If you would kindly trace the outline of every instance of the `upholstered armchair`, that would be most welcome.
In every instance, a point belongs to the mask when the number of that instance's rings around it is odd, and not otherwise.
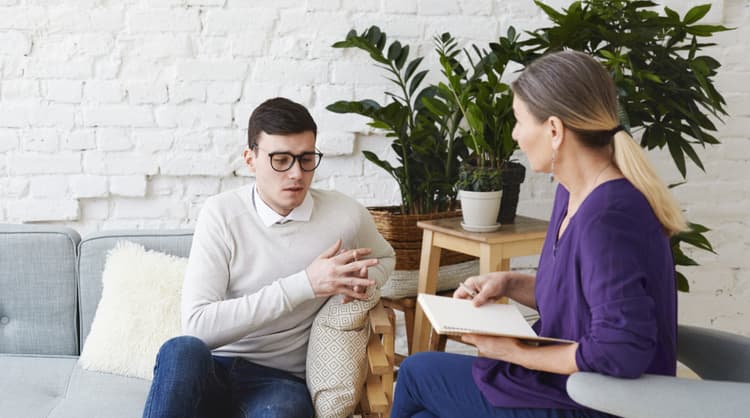
[[[750,338],[725,332],[680,324],[678,331],[678,360],[704,380],[651,375],[645,375],[637,379],[621,379],[588,372],[575,373],[568,379],[567,390],[572,399],[581,404],[591,408],[624,417],[678,417],[682,418],[699,417],[745,417],[750,415]]]

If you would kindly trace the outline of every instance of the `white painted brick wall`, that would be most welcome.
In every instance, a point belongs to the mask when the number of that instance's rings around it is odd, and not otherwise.
[[[333,114],[324,109],[335,100],[372,98],[383,103],[388,83],[362,52],[330,48],[331,43],[342,39],[352,27],[360,31],[376,23],[392,37],[412,45],[413,53],[427,54],[432,81],[439,76],[432,52],[432,36],[449,30],[464,43],[492,41],[512,23],[520,32],[547,24],[539,10],[528,0],[252,0],[151,0],[147,2],[0,0],[0,222],[52,222],[73,226],[85,233],[108,228],[167,228],[193,225],[206,197],[252,181],[240,157],[244,148],[248,115],[263,99],[282,94],[308,106],[320,127],[318,146],[327,154],[316,176],[315,186],[338,189],[371,206],[398,203],[399,194],[391,177],[361,157],[362,149],[393,159],[388,140],[365,125],[364,117]],[[744,178],[750,170],[750,44],[750,0],[715,0],[707,21],[737,28],[717,36],[710,53],[724,64],[717,79],[730,113],[718,132],[722,145],[699,151],[706,165],[706,173],[690,166],[687,184],[674,191],[692,220],[707,225],[718,254],[690,251],[702,266],[685,270],[694,291],[680,295],[680,320],[750,334],[750,258],[750,188]],[[547,218],[555,189],[543,175],[529,173],[521,191],[520,213]],[[679,179],[666,151],[648,154],[666,180]],[[662,3],[683,13],[691,6],[709,0],[669,0]],[[519,267],[534,265],[534,257],[513,261]],[[548,0],[556,8],[567,5],[569,0]]]
[[[146,176],[142,175],[135,175],[131,176],[114,176],[110,177],[110,184],[109,190],[112,196],[138,197],[142,197],[146,196],[147,184]]]

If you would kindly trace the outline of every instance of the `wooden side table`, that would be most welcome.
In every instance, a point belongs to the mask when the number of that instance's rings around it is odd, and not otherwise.
[[[417,222],[418,227],[423,228],[423,236],[418,283],[418,293],[436,294],[437,278],[441,249],[447,249],[479,257],[479,273],[483,274],[495,271],[507,271],[510,267],[510,258],[539,254],[543,245],[548,225],[547,221],[517,215],[514,224],[503,225],[496,232],[482,233],[469,232],[461,229],[461,218],[452,218]],[[417,304],[411,353],[427,351],[432,327],[421,309]]]

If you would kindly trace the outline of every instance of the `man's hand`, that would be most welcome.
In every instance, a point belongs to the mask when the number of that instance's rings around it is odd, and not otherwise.
[[[358,273],[358,277],[365,279],[369,278],[368,277],[368,267],[363,267]],[[367,293],[368,288],[363,286],[357,285],[353,289],[355,293]],[[354,300],[354,298],[344,294],[342,303],[346,304]],[[355,250],[354,258],[355,257],[354,261],[358,261],[358,255]]]
[[[371,259],[359,260],[363,256],[371,254],[371,248],[360,248],[346,251],[339,253],[342,243],[340,238],[335,244],[320,255],[306,268],[306,272],[316,297],[330,296],[336,294],[343,294],[345,303],[355,299],[363,300],[367,299],[367,288],[375,284],[374,280],[367,279],[367,269],[377,264],[378,259]]]

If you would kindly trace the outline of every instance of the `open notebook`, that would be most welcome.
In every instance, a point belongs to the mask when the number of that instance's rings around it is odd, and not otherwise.
[[[436,332],[440,334],[458,335],[466,333],[470,333],[511,337],[528,341],[554,343],[574,343],[569,340],[537,336],[516,306],[508,304],[489,303],[475,308],[470,300],[458,299],[420,293],[418,297],[418,302]]]

